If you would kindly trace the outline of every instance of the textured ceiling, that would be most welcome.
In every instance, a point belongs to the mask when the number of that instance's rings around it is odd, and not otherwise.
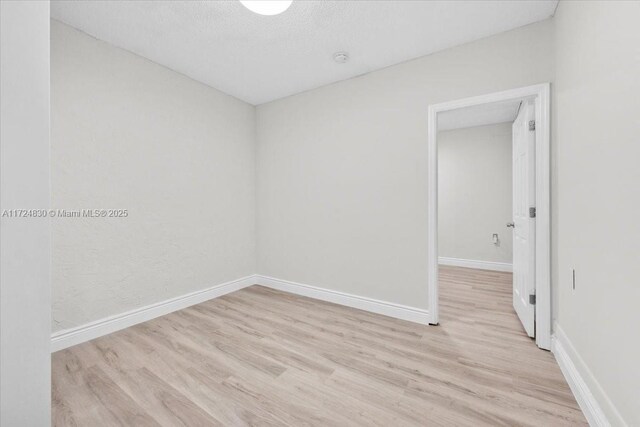
[[[510,100],[474,106],[444,112],[438,114],[438,131],[442,131],[479,126],[509,122],[513,122],[517,115],[521,100]]]
[[[235,0],[223,1],[86,1],[54,1],[50,2],[52,17],[107,42],[133,52],[252,104],[256,105],[365,73],[467,42],[548,18],[555,10],[558,1],[315,1],[295,0],[287,11],[278,16],[263,16],[252,13]],[[345,64],[336,64],[331,57],[337,51],[349,51],[350,61]]]

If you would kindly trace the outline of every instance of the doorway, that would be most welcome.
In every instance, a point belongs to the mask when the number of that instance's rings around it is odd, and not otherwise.
[[[438,136],[439,119],[457,111],[456,117],[465,117],[464,113],[479,108],[486,113],[514,103],[519,104],[517,118],[513,124],[514,140],[513,174],[514,196],[513,206],[514,244],[514,308],[528,334],[535,337],[537,347],[550,350],[551,340],[550,237],[550,202],[549,157],[550,129],[549,107],[550,85],[546,83],[428,106],[428,130],[429,181],[428,186],[429,216],[428,233],[428,280],[430,324],[439,324],[438,278],[439,255],[438,248]]]

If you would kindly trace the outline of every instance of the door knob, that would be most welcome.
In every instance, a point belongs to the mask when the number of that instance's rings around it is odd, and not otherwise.
[[[515,226],[514,222],[510,222],[505,225],[508,227],[515,228]]]

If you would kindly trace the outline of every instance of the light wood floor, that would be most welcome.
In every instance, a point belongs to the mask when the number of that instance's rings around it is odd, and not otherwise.
[[[531,425],[538,426],[587,425],[551,353],[538,349],[523,331],[511,307],[511,274],[450,267],[441,267],[441,326],[424,326],[255,286],[53,354],[53,423],[57,426],[214,426],[218,425],[429,426]]]

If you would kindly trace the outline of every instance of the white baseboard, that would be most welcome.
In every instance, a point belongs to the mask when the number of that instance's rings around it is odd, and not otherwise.
[[[102,319],[77,327],[56,332],[51,337],[51,351],[55,352],[105,335],[188,307],[244,288],[256,284],[256,275],[251,275],[205,289],[153,304]]]
[[[444,265],[455,266],[462,267],[496,271],[507,272],[512,272],[512,263],[495,262],[476,260],[472,260],[456,258],[446,257],[439,257],[438,260],[439,264]]]
[[[627,425],[618,412],[587,366],[577,352],[562,329],[557,324],[555,328],[555,333],[552,339],[552,351],[564,376],[572,391],[589,424],[594,427],[625,426]],[[612,418],[610,421],[601,407],[606,406],[609,414],[613,414]],[[595,385],[594,390],[590,389],[585,380],[585,376],[589,379],[589,383]],[[599,401],[594,395],[594,391],[600,397]]]
[[[266,276],[257,275],[257,283],[260,285],[286,292],[330,302],[375,313],[391,317],[422,324],[429,324],[431,319],[428,311],[426,310],[383,301],[331,290],[294,282]]]
[[[420,309],[349,294],[259,275],[251,275],[246,277],[150,305],[105,318],[76,327],[56,332],[51,337],[51,352],[55,352],[120,330],[218,297],[256,284],[300,295],[331,302],[421,324],[429,324],[430,318],[428,311]]]

